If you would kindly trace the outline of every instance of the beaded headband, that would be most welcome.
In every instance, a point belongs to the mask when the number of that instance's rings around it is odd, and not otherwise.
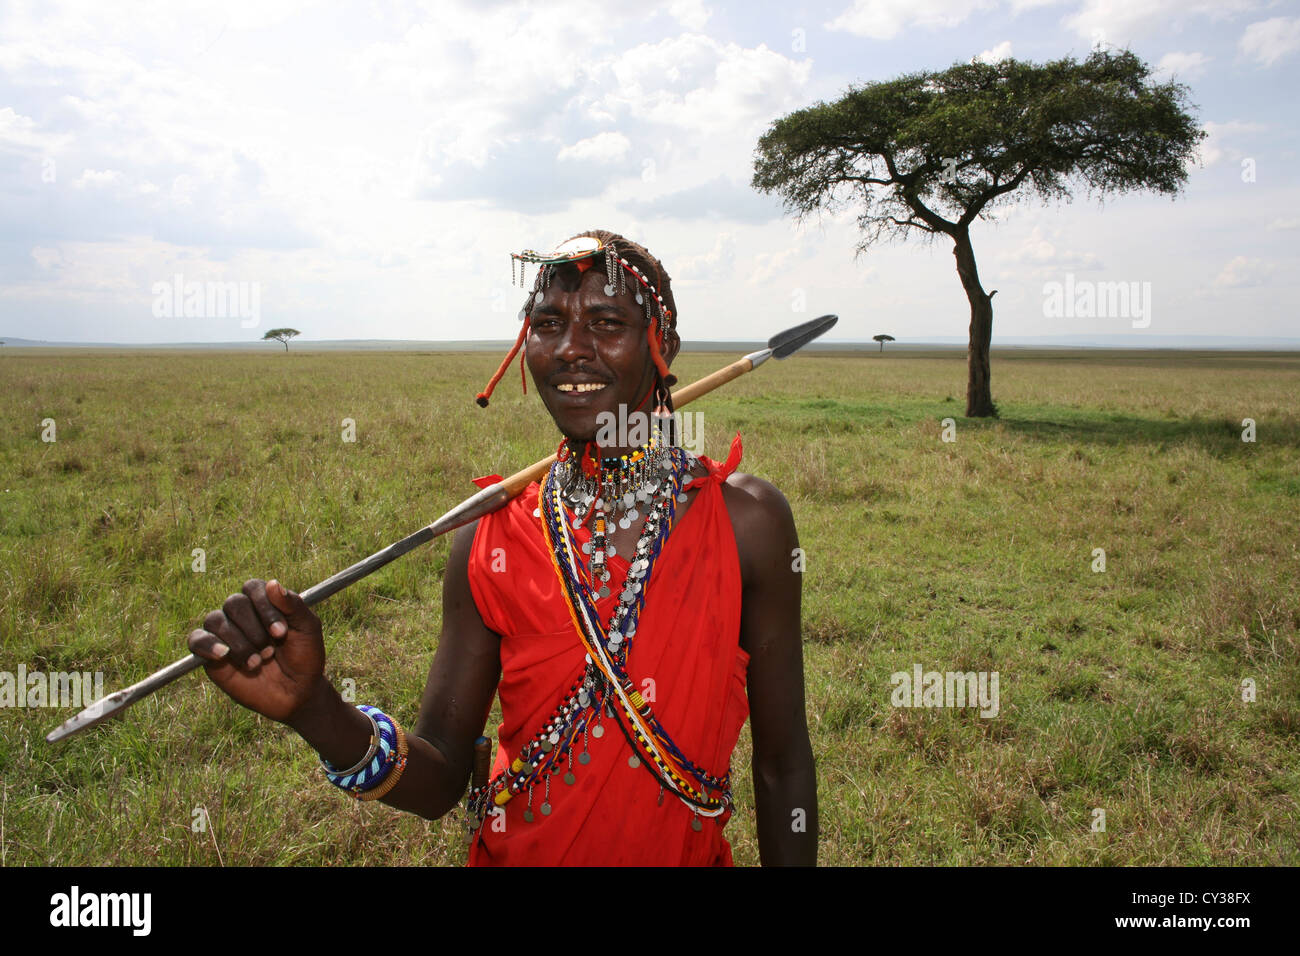
[[[487,407],[492,392],[523,345],[529,329],[531,313],[535,305],[541,302],[558,266],[572,264],[583,274],[593,266],[595,257],[603,257],[607,282],[604,288],[605,295],[610,297],[627,293],[629,275],[636,281],[633,287],[635,302],[643,309],[651,355],[661,381],[669,387],[676,382],[663,357],[673,316],[660,293],[641,270],[619,254],[616,245],[591,236],[579,236],[568,240],[552,251],[544,253],[528,250],[511,254],[512,285],[515,281],[515,266],[518,262],[518,284],[526,288],[526,267],[530,262],[540,266],[529,295],[519,313],[522,325],[517,340],[484,390],[475,398],[480,407]],[[523,390],[527,391],[523,355],[520,356],[520,371]]]

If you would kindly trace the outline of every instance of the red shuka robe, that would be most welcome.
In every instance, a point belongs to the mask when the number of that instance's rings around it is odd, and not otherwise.
[[[662,726],[690,760],[712,776],[724,773],[749,710],[745,686],[749,655],[740,647],[741,579],[736,541],[720,486],[741,461],[740,435],[735,436],[725,465],[700,456],[710,473],[687,484],[700,489],[694,502],[671,530],[654,565],[627,665],[634,685],[649,700]],[[693,811],[670,790],[663,791],[645,767],[628,766],[633,751],[613,719],[605,716],[603,737],[587,736],[588,764],[578,762],[583,746],[579,735],[566,766],[550,777],[549,816],[539,810],[546,797],[545,778],[532,788],[533,823],[524,821],[528,792],[519,793],[505,805],[504,816],[489,815],[470,846],[469,865],[732,865],[731,849],[722,832],[730,811],[716,818],[699,817],[703,830],[692,830]],[[533,483],[505,507],[479,520],[469,562],[469,583],[484,624],[501,636],[502,679],[499,686],[502,714],[493,776],[505,768],[548,718],[584,670],[586,653],[567,609],[538,516],[540,486]],[[623,555],[609,557],[611,595],[597,602],[602,627],[613,612],[629,564]],[[579,546],[591,537],[586,526],[572,533]],[[566,768],[577,777],[572,786],[562,782]]]

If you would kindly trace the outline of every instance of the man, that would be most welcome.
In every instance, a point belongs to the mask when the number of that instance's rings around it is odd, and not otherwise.
[[[358,795],[436,820],[462,798],[494,692],[500,695],[503,717],[494,774],[469,795],[472,864],[730,864],[732,855],[722,832],[731,811],[729,758],[746,715],[750,716],[760,859],[766,864],[815,864],[817,824],[815,773],[804,712],[796,531],[787,501],[770,483],[734,471],[741,453],[738,435],[725,465],[688,454],[657,429],[628,447],[596,440],[612,416],[631,443],[638,423],[664,421],[671,408],[669,367],[679,348],[671,280],[647,250],[613,233],[593,230],[547,254],[521,253],[514,260],[540,265],[518,340],[478,401],[483,406],[520,348],[545,406],[564,437],[561,458],[541,485],[532,485],[505,507],[460,530],[453,541],[444,582],[443,629],[412,736],[380,710],[348,706],[325,678],[320,621],[297,597],[276,582],[250,581],[190,635],[190,649],[208,660],[208,675],[236,701],[294,728],[319,752],[331,782]]]

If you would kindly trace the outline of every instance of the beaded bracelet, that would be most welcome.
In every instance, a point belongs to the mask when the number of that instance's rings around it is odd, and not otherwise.
[[[365,793],[379,787],[389,775],[394,766],[400,764],[399,775],[406,762],[406,746],[405,735],[395,721],[379,709],[366,705],[358,705],[358,709],[370,719],[378,739],[377,748],[372,747],[372,755],[368,763],[360,764],[345,771],[338,770],[322,759],[321,765],[327,779],[333,784],[359,798]]]
[[[350,776],[359,772],[372,762],[380,747],[381,735],[379,727],[374,717],[364,709],[362,711],[370,722],[372,729],[368,751],[355,765],[345,770],[337,770],[321,757],[321,765],[326,774],[342,778]]]
[[[402,728],[394,721],[396,731],[398,750],[396,760],[390,766],[391,770],[377,787],[355,795],[357,799],[365,801],[379,800],[388,794],[398,783],[407,765],[408,749],[406,737]]]

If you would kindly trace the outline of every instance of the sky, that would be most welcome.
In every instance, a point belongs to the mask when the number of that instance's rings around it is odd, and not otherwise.
[[[947,240],[890,243],[861,252],[852,210],[796,223],[777,199],[751,189],[755,142],[776,118],[865,84],[972,60],[1084,58],[1093,47],[1126,48],[1189,88],[1197,122],[1208,132],[1180,197],[1135,193],[1099,200],[1080,191],[1070,203],[1019,202],[971,230],[984,287],[996,290],[993,341],[1087,333],[1142,338],[1202,335],[1300,337],[1295,320],[1300,230],[1300,3],[1259,0],[844,0],[827,3],[582,3],[250,0],[131,2],[0,2],[0,337],[131,343],[257,341],[272,327],[296,327],[304,339],[514,339],[524,292],[511,285],[510,252],[549,248],[582,229],[608,228],[644,243],[671,273],[684,340],[754,340],[822,312],[840,314],[835,340],[863,340],[884,332],[903,342],[964,336],[970,316]],[[1090,308],[1078,289],[1131,289],[1128,306],[1098,294]]]

